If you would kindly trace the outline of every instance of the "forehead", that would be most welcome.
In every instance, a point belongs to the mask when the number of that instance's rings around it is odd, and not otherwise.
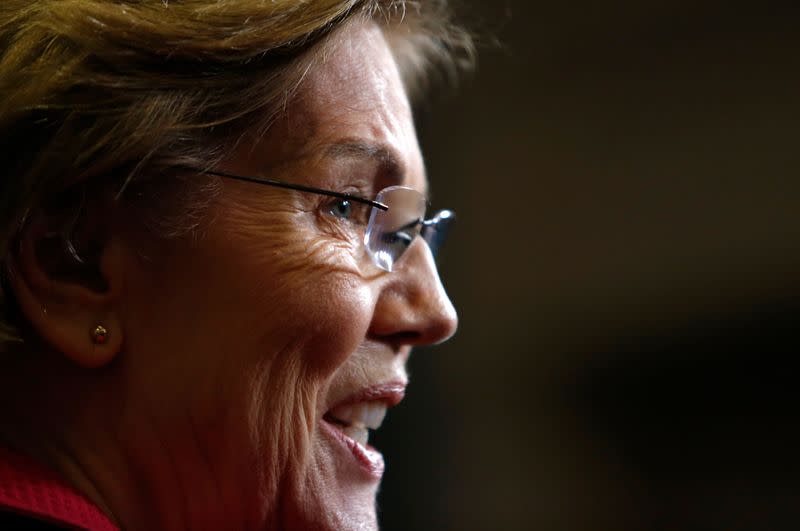
[[[395,61],[381,29],[376,24],[356,22],[348,25],[337,32],[317,58],[313,70],[304,82],[302,92],[311,99],[323,106],[333,103],[345,104],[349,110],[358,112],[370,110],[374,104],[379,103],[390,106],[396,111],[407,110],[407,102]]]
[[[335,146],[373,146],[385,161],[389,155],[403,179],[403,183],[425,192],[426,186],[423,163],[416,136],[409,102],[394,58],[381,29],[373,23],[352,23],[338,31],[314,59],[303,78],[283,117],[268,135],[273,140],[268,144],[279,147],[284,160],[323,158],[332,153],[342,153]],[[272,149],[259,150],[262,156],[269,156]]]

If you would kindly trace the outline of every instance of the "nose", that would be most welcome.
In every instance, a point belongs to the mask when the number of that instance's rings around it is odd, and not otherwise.
[[[416,346],[442,343],[451,337],[456,331],[458,322],[456,311],[445,291],[440,279],[433,257],[426,243],[420,238],[416,238],[399,262],[392,273],[385,275],[370,327],[370,335],[383,341],[398,346],[407,345]]]

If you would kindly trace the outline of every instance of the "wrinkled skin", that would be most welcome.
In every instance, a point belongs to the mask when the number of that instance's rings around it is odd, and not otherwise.
[[[166,241],[119,238],[115,244],[121,289],[116,305],[125,340],[113,371],[118,422],[96,438],[98,459],[106,469],[91,479],[101,503],[127,528],[198,529],[376,529],[375,498],[379,483],[339,456],[319,427],[323,414],[336,403],[357,390],[376,383],[406,381],[405,366],[412,346],[442,342],[456,330],[455,312],[442,287],[428,247],[418,238],[391,274],[373,267],[362,246],[363,225],[331,214],[331,198],[225,179],[200,233]],[[370,197],[387,185],[402,184],[426,191],[426,178],[409,106],[394,60],[380,28],[356,23],[341,31],[331,52],[310,70],[286,113],[264,137],[248,136],[220,168],[245,175],[261,175]],[[391,169],[383,160],[329,147],[353,141],[383,146],[400,164]]]

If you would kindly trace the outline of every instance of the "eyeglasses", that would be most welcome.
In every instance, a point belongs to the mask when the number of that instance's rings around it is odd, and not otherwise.
[[[448,210],[438,211],[433,217],[426,219],[425,215],[427,204],[425,197],[417,190],[403,186],[390,186],[380,191],[373,200],[349,194],[266,178],[237,175],[217,170],[203,170],[196,168],[187,168],[194,171],[216,176],[338,198],[344,201],[339,206],[345,208],[349,208],[349,201],[371,206],[371,210],[363,241],[365,247],[374,264],[380,269],[391,272],[394,266],[418,235],[424,239],[435,258],[455,218],[454,212]]]

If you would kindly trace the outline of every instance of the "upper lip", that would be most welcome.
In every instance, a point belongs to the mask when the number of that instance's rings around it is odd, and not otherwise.
[[[404,381],[394,380],[396,381],[385,382],[361,389],[349,395],[345,398],[334,404],[329,408],[329,411],[339,407],[362,402],[379,401],[383,401],[388,407],[392,407],[398,404],[404,398],[406,386]]]

